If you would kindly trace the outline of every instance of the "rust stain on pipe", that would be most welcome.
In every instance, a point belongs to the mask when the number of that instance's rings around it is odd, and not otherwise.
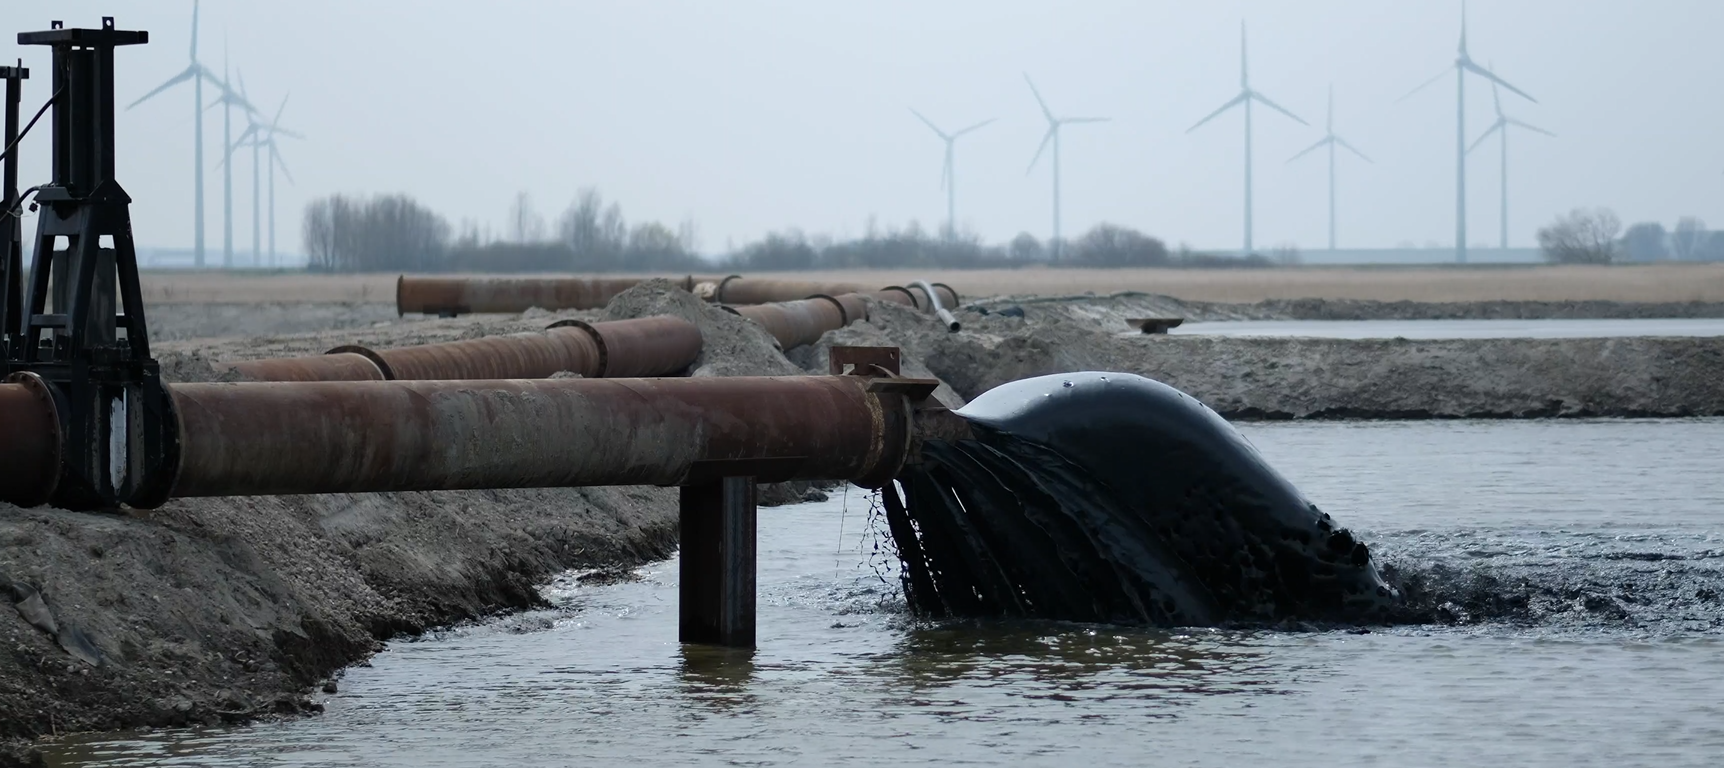
[[[392,378],[367,349],[342,347],[323,355],[252,360],[216,365],[217,369],[231,369],[254,381],[380,381]]]
[[[710,300],[716,303],[735,305],[748,305],[795,301],[821,294],[834,296],[862,291],[863,287],[858,284],[810,281],[742,278],[738,276],[730,276],[718,283]]]
[[[897,470],[909,441],[907,397],[893,392],[876,392],[862,376],[636,379],[185,384],[172,387],[183,437],[182,460],[172,493],[174,497],[609,485],[675,485],[723,476],[754,476],[764,481],[823,478],[885,483]]]
[[[564,370],[590,378],[674,375],[686,369],[699,356],[703,339],[696,325],[677,317],[657,316],[645,318],[589,324],[577,321],[558,323],[544,331],[413,346],[375,351],[356,345],[340,346],[325,355],[245,361],[225,365],[256,381],[306,382],[313,381],[525,379],[545,378]]]
[[[548,334],[566,335],[585,334],[596,344],[599,362],[594,373],[588,377],[624,378],[675,374],[688,368],[698,357],[703,347],[703,338],[697,326],[683,319],[669,316],[655,316],[644,318],[588,324],[577,320],[568,320],[555,323],[546,330]]]
[[[61,464],[61,446],[58,410],[46,384],[33,373],[18,373],[7,378],[5,383],[0,383],[0,425],[4,425],[4,434],[0,434],[0,500],[23,507],[36,506],[47,502],[57,487]]]
[[[418,313],[455,315],[475,313],[521,313],[535,306],[550,311],[602,308],[615,296],[650,278],[450,278],[413,277],[403,275],[398,278],[397,289],[398,314]],[[671,279],[685,290],[692,290],[697,283],[715,278],[686,276]]]
[[[847,323],[847,312],[840,300],[827,296],[819,296],[803,300],[766,304],[739,306],[731,308],[736,313],[760,324],[778,341],[782,349],[787,350],[817,342],[825,332],[844,327]]]

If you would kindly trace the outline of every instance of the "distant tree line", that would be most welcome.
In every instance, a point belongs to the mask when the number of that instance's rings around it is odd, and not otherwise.
[[[697,255],[698,230],[687,220],[674,230],[660,222],[627,223],[617,203],[607,203],[596,190],[585,189],[549,226],[524,192],[513,200],[503,237],[497,238],[468,223],[457,234],[446,219],[403,194],[363,198],[335,195],[313,200],[304,210],[303,233],[311,270],[330,272],[414,271],[529,272],[690,272],[711,270],[762,271],[874,268],[1014,268],[1049,263],[1053,248],[1027,232],[1003,244],[986,244],[974,235],[935,236],[914,223],[882,232],[871,226],[862,238],[839,241],[823,236],[809,237],[799,230],[776,231],[710,261]],[[1152,267],[1270,267],[1277,262],[1258,254],[1245,258],[1169,250],[1163,241],[1130,228],[1103,222],[1059,249],[1063,266],[1103,268]]]
[[[1623,229],[1620,220],[1614,212],[1605,208],[1588,209],[1580,208],[1561,216],[1538,231],[1539,246],[1547,262],[1570,264],[1606,264],[1619,262],[1688,261],[1724,261],[1724,231],[1709,231],[1704,222],[1696,217],[1682,217],[1671,231],[1660,222],[1640,222]]]

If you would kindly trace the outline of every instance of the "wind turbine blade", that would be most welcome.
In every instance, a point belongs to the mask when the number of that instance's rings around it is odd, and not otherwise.
[[[1329,144],[1337,139],[1333,137],[1326,136],[1293,156],[1287,162],[1289,164],[1310,153]]]
[[[909,110],[919,119],[923,122],[942,138],[947,139],[951,138],[930,120],[913,108]]]
[[[1499,119],[1503,119],[1506,117],[1503,111],[1500,96],[1500,88],[1497,82],[1492,81],[1491,86],[1494,107],[1496,114]],[[1494,70],[1494,62],[1490,62],[1489,67]]]
[[[272,159],[281,170],[288,180],[290,184],[295,184],[294,180],[284,161],[281,157],[272,141],[269,145]]]
[[[194,68],[188,68],[147,93],[127,106],[130,109],[177,84],[188,80],[196,74]]]
[[[962,129],[954,133],[951,138],[956,138],[985,126],[997,120],[997,118],[991,118]]]
[[[1399,103],[1408,99],[1449,75],[1449,69],[1445,68],[1445,70],[1423,83],[1400,98],[1395,103]]]
[[[197,58],[198,21],[199,15],[199,4],[198,0],[194,0],[194,8],[192,20],[190,47],[190,60],[195,63]]]
[[[1088,123],[1107,122],[1112,119],[1108,117],[1080,117],[1076,118],[1064,118],[1059,120],[1060,123]]]
[[[290,93],[285,95],[273,119],[271,120],[270,125],[274,130],[280,130],[277,127],[290,95]]]
[[[1472,144],[1468,146],[1466,152],[1469,154],[1486,141],[1489,137],[1503,129],[1505,122],[1500,120],[1493,124],[1475,140]]]
[[[298,132],[273,126],[267,126],[272,136],[279,135],[302,140],[306,138],[304,135]]]
[[[1509,83],[1490,71],[1469,60],[1461,60],[1458,65],[1465,69],[1489,80],[1533,102],[1538,103],[1534,97]]]
[[[1327,94],[1326,121],[1326,134],[1333,135],[1333,86],[1331,82],[1328,88]]]
[[[1287,116],[1304,125],[1310,125],[1306,121],[1293,113],[1268,99],[1258,92],[1250,91],[1248,95],[1265,105]]]
[[[1334,138],[1338,145],[1346,149],[1367,162],[1374,164],[1374,161],[1344,139],[1335,136]]]
[[[1513,118],[1505,118],[1506,123],[1512,125],[1552,137],[1556,137],[1558,135],[1552,132]]]
[[[1201,120],[1186,130],[1189,133],[1235,106],[1244,103],[1251,94],[1247,91],[1241,93]]]
[[[1032,91],[1032,93],[1045,116],[1050,123],[1056,121],[1051,111],[1045,103],[1026,71],[1024,78]]]
[[[1058,123],[1053,123],[1045,135],[1026,171],[1026,175],[1032,172],[1037,163],[1058,129]]]
[[[1240,81],[1242,90],[1249,90],[1248,77],[1247,43],[1246,30],[1246,23],[1242,18],[1241,25],[1241,79]]]
[[[248,137],[257,136],[259,125],[258,123],[250,123],[247,127],[235,140],[232,145],[232,148],[236,149],[241,146],[245,145]]]

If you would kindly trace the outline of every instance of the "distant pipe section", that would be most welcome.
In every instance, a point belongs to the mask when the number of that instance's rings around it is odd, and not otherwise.
[[[834,296],[860,292],[866,289],[862,285],[850,283],[748,278],[733,275],[716,282],[709,293],[704,286],[697,288],[697,294],[715,303],[735,305],[750,305],[797,301],[817,295]]]
[[[925,281],[916,281],[912,285],[921,289],[929,302],[933,312],[947,328],[949,332],[956,332],[961,329],[961,325],[955,317],[942,303],[940,292],[935,285],[931,285]]]
[[[353,345],[337,347],[325,355],[245,361],[225,365],[254,381],[298,382],[330,381],[527,379],[546,378],[563,370],[589,378],[614,378],[678,374],[694,362],[702,350],[702,337],[698,327],[678,317],[656,316],[591,324],[574,320],[558,322],[544,331],[378,350]]]
[[[817,295],[803,300],[756,305],[726,306],[726,310],[759,323],[779,344],[780,348],[787,351],[802,346],[816,343],[825,333],[868,318],[868,306],[863,293],[848,293],[835,296]]]
[[[417,313],[450,316],[477,313],[519,313],[535,307],[550,311],[601,308],[617,295],[650,278],[447,278],[413,277],[401,275],[397,283],[397,306],[399,315]],[[685,290],[693,291],[697,284],[715,281],[719,278],[688,276],[670,279]]]
[[[848,480],[876,488],[894,476],[910,452],[910,395],[859,376],[651,378],[647,379],[572,379],[436,382],[332,382],[174,385],[171,389],[182,434],[181,459],[170,496],[181,497],[623,485],[689,485],[729,477],[751,477],[761,482],[806,479]]]

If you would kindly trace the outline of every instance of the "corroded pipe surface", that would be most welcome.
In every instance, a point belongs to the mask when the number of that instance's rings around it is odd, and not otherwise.
[[[752,476],[766,482],[794,479],[852,479],[878,486],[895,473],[909,450],[909,413],[905,395],[877,390],[867,379],[852,376],[645,379],[576,379],[433,382],[358,382],[183,384],[172,387],[183,437],[181,464],[172,493],[174,497],[651,484],[676,485],[728,476]]]
[[[397,289],[398,314],[418,313],[456,315],[474,313],[519,313],[534,307],[550,310],[603,308],[613,297],[650,278],[447,278],[413,277],[403,275],[398,278]],[[686,290],[692,290],[697,283],[716,280],[716,278],[687,276],[671,279]]]
[[[396,381],[428,380],[546,378],[563,370],[589,377],[597,376],[600,357],[596,341],[587,333],[568,333],[528,332],[498,336],[380,350],[375,353],[386,361]]]
[[[761,325],[778,341],[782,349],[787,350],[817,342],[825,332],[844,327],[847,319],[844,307],[838,300],[826,295],[797,301],[732,307],[732,311]]]
[[[698,327],[683,319],[670,316],[654,316],[637,319],[592,323],[572,320],[555,323],[547,330],[547,334],[562,335],[586,334],[595,341],[599,357],[598,369],[588,377],[625,378],[676,374],[688,368],[698,357],[703,347],[703,337]]]
[[[0,501],[28,507],[45,503],[52,495],[58,483],[61,460],[60,432],[55,404],[45,385],[32,374],[18,374],[0,384],[0,423],[5,431],[0,436]]]
[[[261,359],[216,365],[217,369],[231,369],[254,381],[278,381],[295,382],[318,381],[381,381],[390,378],[374,359],[356,351],[333,351],[329,354],[287,358]]]
[[[545,378],[565,370],[588,378],[674,375],[684,370],[699,356],[703,340],[698,328],[682,318],[666,316],[586,324],[578,321],[561,322],[544,331],[378,350],[352,345],[335,348],[325,355],[245,361],[226,365],[255,381],[470,380]]]
[[[719,281],[710,297],[712,302],[735,305],[748,305],[795,301],[808,298],[817,294],[836,295],[858,292],[864,290],[863,286],[851,283],[749,278],[732,276]]]

